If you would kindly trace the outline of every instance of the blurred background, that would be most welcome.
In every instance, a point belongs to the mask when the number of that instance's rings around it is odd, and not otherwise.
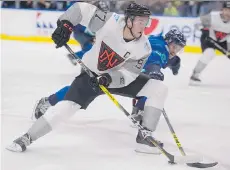
[[[223,2],[219,1],[206,1],[202,2],[194,1],[180,1],[158,0],[136,0],[136,2],[149,6],[153,14],[153,15],[162,16],[171,16],[192,17],[196,17],[208,13],[212,10],[220,10]],[[16,8],[21,9],[19,8],[27,9],[50,10],[61,10],[59,11],[65,10],[70,7],[73,3],[78,2],[76,1],[47,1],[43,0],[35,1],[28,0],[26,1],[3,1],[1,5],[3,9],[4,8]],[[127,5],[131,2],[129,1],[102,1],[99,3],[104,3],[108,6],[110,11],[120,13],[122,14]],[[97,1],[90,1],[90,3],[98,3]]]

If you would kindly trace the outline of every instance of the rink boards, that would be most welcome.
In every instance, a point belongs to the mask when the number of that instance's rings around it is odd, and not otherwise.
[[[58,18],[63,12],[59,11],[47,11],[31,10],[9,9],[1,9],[2,21],[1,39],[6,40],[13,40],[35,42],[52,42],[51,37],[52,33],[56,27],[56,22]],[[199,37],[200,39],[201,32],[194,29],[194,23],[198,18],[178,17],[156,17],[154,16],[150,25],[148,28],[148,31],[152,31],[152,34],[159,34],[163,29],[163,34],[172,28],[177,28],[184,33],[187,39],[187,45],[184,52],[195,53],[201,53],[200,42]],[[72,37],[69,43],[79,45]]]

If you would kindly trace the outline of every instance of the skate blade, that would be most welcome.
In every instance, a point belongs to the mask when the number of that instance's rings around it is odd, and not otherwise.
[[[190,79],[189,84],[191,86],[200,86],[201,84],[201,82],[199,81],[195,81]]]
[[[156,147],[151,147],[143,144],[139,144],[137,143],[136,147],[135,152],[140,153],[148,154],[159,155],[161,154],[160,150]]]
[[[16,144],[17,143],[12,143],[12,144],[6,147],[5,149],[10,151],[13,152],[23,152],[23,151],[20,145]]]
[[[216,166],[218,163],[219,162],[206,163],[202,163],[196,162],[198,163],[187,163],[188,166],[198,168],[208,168]]]

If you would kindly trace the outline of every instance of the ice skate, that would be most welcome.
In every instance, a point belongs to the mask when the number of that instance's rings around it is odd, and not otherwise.
[[[5,148],[8,150],[14,152],[23,152],[27,149],[25,148],[32,143],[32,140],[29,134],[25,133],[27,134],[25,134],[22,136],[13,141],[13,143]]]
[[[195,73],[194,72],[190,78],[190,80],[197,82],[201,82],[201,79],[200,79],[198,74]]]
[[[143,116],[143,112],[145,112],[139,108],[140,107],[135,106],[137,102],[137,99],[133,99],[133,104],[131,105],[133,105],[132,109],[132,113],[131,114],[134,119],[139,122],[140,122]],[[134,124],[129,125],[134,128],[136,128],[136,125]]]
[[[36,120],[41,117],[41,116],[45,114],[45,113],[51,105],[49,102],[48,98],[47,97],[43,97],[45,98],[42,98],[37,102],[35,106],[34,111],[32,114],[32,120]]]
[[[146,140],[140,131],[139,131],[136,138],[136,143],[137,143],[135,151],[139,153],[152,154],[161,154],[160,150],[152,143]],[[152,132],[147,130],[146,129],[146,133],[152,138],[153,138],[152,136]],[[163,143],[157,140],[156,140],[161,147],[163,147]]]
[[[195,73],[193,73],[190,78],[189,85],[194,86],[199,86],[201,83],[201,79],[199,78],[199,74]]]

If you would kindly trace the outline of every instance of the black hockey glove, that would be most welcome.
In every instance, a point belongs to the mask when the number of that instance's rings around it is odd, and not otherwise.
[[[150,76],[151,79],[159,80],[164,81],[164,74],[159,70],[161,69],[159,65],[155,64],[150,64],[146,66],[145,71],[144,73]]]
[[[58,20],[57,24],[57,28],[55,30],[52,35],[52,39],[57,46],[55,47],[57,48],[61,47],[67,43],[69,41],[71,33],[72,33],[73,29],[73,24],[66,20],[61,20],[63,21]]]
[[[108,87],[112,81],[112,80],[111,76],[107,73],[103,73],[105,74],[101,74],[100,76],[92,78],[90,78],[90,84],[93,88],[98,87],[100,86],[98,85],[104,85],[102,86]]]
[[[173,58],[168,60],[168,64],[167,65],[172,71],[173,75],[177,75],[181,65],[180,62],[181,64],[181,59],[177,56],[173,57]]]
[[[151,78],[152,79],[163,81],[164,81],[164,75],[160,70],[159,72],[153,71],[154,72],[150,72],[149,75]]]
[[[230,58],[230,51],[226,51],[228,50],[224,48],[217,42],[210,37],[207,37],[206,39],[213,47],[214,48],[218,50],[228,57],[229,60]]]

